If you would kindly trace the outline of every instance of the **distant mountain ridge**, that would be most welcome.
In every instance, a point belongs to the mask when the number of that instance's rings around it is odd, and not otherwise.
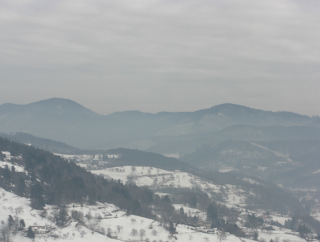
[[[25,105],[6,104],[0,105],[0,132],[6,133],[19,132],[28,133],[33,135],[66,143],[73,146],[84,149],[107,149],[121,147],[127,148],[150,149],[157,144],[155,140],[167,137],[175,137],[184,139],[187,134],[191,140],[198,136],[209,132],[213,133],[235,125],[247,125],[264,127],[269,126],[293,127],[309,126],[309,130],[305,135],[307,140],[309,133],[313,133],[313,137],[309,137],[314,140],[318,132],[319,117],[313,117],[287,112],[273,112],[260,110],[233,104],[223,104],[212,107],[208,109],[199,110],[194,112],[162,112],[154,114],[135,111],[118,112],[108,115],[101,115],[94,112],[73,101],[67,99],[53,98]],[[233,139],[232,134],[230,139]]]
[[[249,175],[254,175],[265,180],[280,184],[286,187],[297,188],[312,188],[317,189],[320,182],[320,167],[320,140],[278,141],[254,141],[256,142],[230,140],[210,145],[205,145],[198,149],[193,153],[182,157],[181,160],[186,162],[199,168],[206,171],[211,170],[217,171],[227,169],[240,172]]]

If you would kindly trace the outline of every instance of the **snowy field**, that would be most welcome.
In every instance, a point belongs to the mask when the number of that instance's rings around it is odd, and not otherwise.
[[[20,197],[12,193],[0,188],[0,229],[5,228],[5,224],[10,214],[17,223],[22,219],[25,221],[25,230],[10,236],[11,242],[25,242],[34,240],[25,237],[28,226],[46,226],[47,233],[41,235],[37,233],[35,241],[41,242],[66,240],[98,242],[107,241],[124,241],[177,242],[194,241],[198,242],[245,241],[249,242],[253,240],[238,238],[229,234],[224,238],[219,235],[219,231],[214,233],[206,233],[204,229],[191,227],[186,225],[177,225],[176,234],[171,235],[163,224],[157,221],[137,216],[126,216],[125,211],[122,211],[113,204],[99,203],[92,205],[68,204],[67,207],[69,217],[68,221],[64,227],[58,227],[55,223],[54,215],[58,213],[58,207],[46,205],[45,211],[35,210],[30,207],[30,201],[26,198]],[[121,167],[115,167],[102,170],[91,170],[92,173],[103,176],[109,179],[113,179],[120,180],[124,183],[133,181],[140,186],[187,188],[197,187],[201,189],[210,196],[213,193],[220,193],[224,199],[224,204],[229,207],[234,207],[241,211],[245,211],[241,206],[245,205],[246,197],[242,195],[244,191],[232,185],[219,186],[188,173],[179,171],[168,171],[151,167],[142,167],[125,166]],[[268,242],[272,239],[281,242],[301,242],[306,240],[300,238],[290,230],[273,226],[275,230],[267,232],[267,231],[258,230],[260,240]],[[17,172],[25,172],[24,167],[16,163],[12,162],[13,158],[21,160],[21,156],[14,157],[8,152],[2,152],[5,156],[4,160],[0,162],[0,167],[6,167]],[[185,213],[192,216],[196,216],[205,222],[206,218],[206,214],[198,209],[188,207],[182,204],[173,204],[177,214],[182,206]],[[74,210],[83,213],[83,224],[71,218],[71,212]],[[271,215],[270,219],[277,221],[282,225],[287,218],[277,215]],[[88,157],[84,154],[83,159],[93,159],[98,160],[102,158],[100,155]],[[106,236],[108,232],[117,237],[113,239]],[[245,216],[247,212],[262,215],[253,211],[248,211],[241,214]],[[319,220],[320,214],[313,215]],[[164,193],[157,193],[162,196],[169,195]],[[241,217],[239,217],[239,226],[241,221]],[[256,181],[247,181],[253,183]]]
[[[122,181],[124,183],[128,182],[128,180],[132,180],[139,186],[166,186],[178,188],[191,188],[197,186],[203,190],[207,190],[213,192],[220,193],[220,186],[219,186],[188,173],[179,171],[168,171],[161,169],[151,167],[137,166],[123,166],[121,167],[117,167],[109,168],[101,170],[89,170],[93,173],[97,175],[101,175],[108,179],[112,178],[113,179]]]
[[[215,184],[188,173],[179,171],[168,171],[161,169],[151,167],[135,166],[123,166],[121,167],[116,167],[99,170],[89,170],[94,174],[103,176],[107,179],[119,180],[123,183],[132,182],[139,186],[148,186],[154,188],[162,187],[183,188],[199,188],[210,197],[214,194],[220,194],[223,199],[222,203],[229,207],[235,207],[240,208],[245,206],[247,197],[245,195],[245,191],[242,190],[233,185],[225,185],[223,186]]]
[[[0,200],[1,204],[0,211],[0,220],[5,221],[10,215],[15,219],[23,219],[26,225],[25,228],[36,225],[41,226],[45,226],[50,232],[40,235],[36,235],[35,241],[43,242],[60,241],[67,241],[69,240],[85,242],[125,241],[138,241],[167,242],[201,241],[208,242],[216,242],[220,240],[218,234],[209,234],[197,231],[193,228],[185,225],[178,225],[176,229],[178,233],[171,235],[163,225],[156,221],[142,217],[130,215],[126,216],[124,211],[119,210],[116,206],[109,204],[86,205],[82,206],[78,204],[71,204],[67,205],[70,216],[72,209],[81,212],[85,215],[85,222],[82,224],[70,219],[66,226],[62,227],[57,227],[52,220],[54,211],[56,213],[58,208],[46,205],[45,210],[46,215],[40,210],[31,209],[28,199],[19,197],[0,188]],[[16,242],[30,242],[34,240],[25,237],[26,232],[19,232],[11,237],[11,241]],[[235,241],[241,242],[240,238],[228,234],[224,241],[228,242]],[[116,235],[117,239],[108,238],[106,234],[108,231]],[[252,241],[247,239],[241,241]]]

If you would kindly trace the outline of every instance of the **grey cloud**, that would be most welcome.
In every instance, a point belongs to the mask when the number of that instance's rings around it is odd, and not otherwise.
[[[2,85],[6,89],[1,91],[0,102],[26,103],[55,96],[73,99],[97,112],[105,114],[116,111],[135,109],[148,112],[167,111],[182,111],[200,109],[226,102],[230,102],[268,110],[287,110],[310,115],[320,115],[318,108],[320,100],[317,90],[320,88],[319,75],[320,50],[319,15],[313,8],[314,1],[288,1],[284,0],[272,1],[221,1],[157,1],[153,0],[85,1],[80,0],[58,1],[14,1],[0,2],[0,31],[5,34],[0,36],[0,76]]]

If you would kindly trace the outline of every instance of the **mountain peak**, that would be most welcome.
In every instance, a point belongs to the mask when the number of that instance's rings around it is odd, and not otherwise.
[[[52,98],[22,105],[7,103],[0,106],[0,114],[5,116],[10,114],[19,115],[24,121],[28,116],[28,118],[33,117],[37,119],[36,117],[45,116],[49,119],[53,120],[59,116],[70,117],[68,118],[73,118],[77,117],[79,120],[89,116],[93,117],[94,116],[101,116],[96,113],[76,102],[69,99],[57,98]]]
[[[247,109],[245,110],[253,109],[242,105],[241,105],[229,103],[224,103],[222,104],[216,105],[210,108],[211,109]]]
[[[59,98],[49,98],[51,99],[47,99],[39,101],[32,103],[26,105],[31,106],[37,106],[52,107],[56,107],[71,108],[75,108],[88,109],[76,102],[69,99]]]

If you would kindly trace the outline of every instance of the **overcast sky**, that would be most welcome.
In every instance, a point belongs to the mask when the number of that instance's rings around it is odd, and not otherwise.
[[[54,97],[58,97],[71,99],[101,114],[108,114],[116,111],[137,110],[146,112],[173,111],[192,111],[211,107],[223,103],[233,103],[260,109],[276,111],[290,111],[308,115],[320,115],[320,0],[269,0],[265,1],[247,0],[97,0],[0,0],[0,104],[8,102],[19,104],[24,104]]]

